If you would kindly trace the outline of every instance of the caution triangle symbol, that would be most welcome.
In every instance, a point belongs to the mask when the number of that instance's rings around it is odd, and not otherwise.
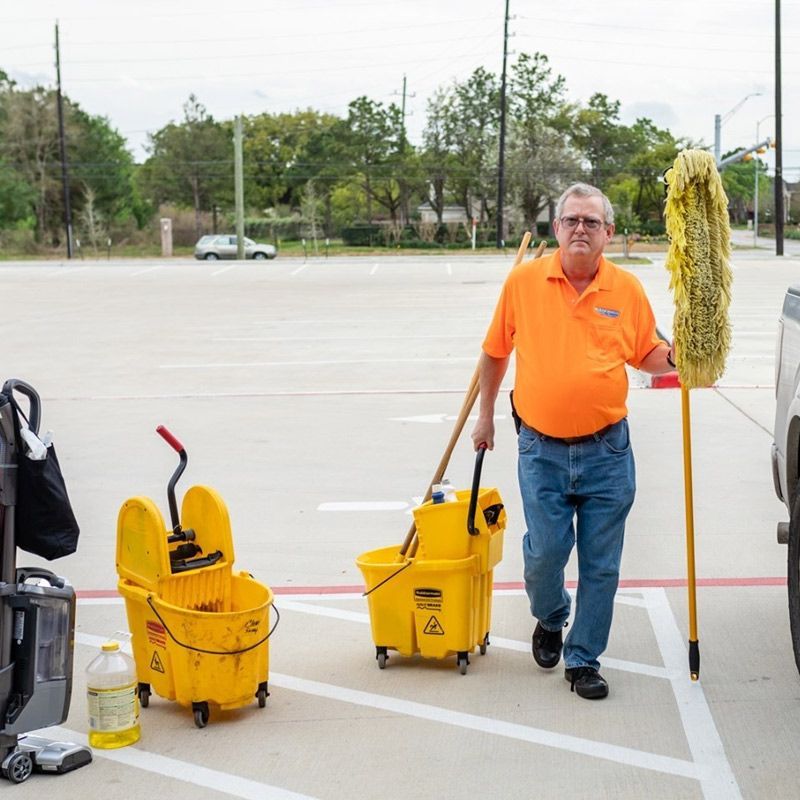
[[[426,625],[423,632],[430,635],[444,635],[444,631],[439,621],[435,616],[431,616]]]
[[[151,660],[150,664],[150,668],[155,671],[162,673],[165,673],[165,669],[157,651],[154,651]]]

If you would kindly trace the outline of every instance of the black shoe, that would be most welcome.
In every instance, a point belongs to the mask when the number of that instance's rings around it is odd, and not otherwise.
[[[532,648],[533,656],[537,664],[542,667],[548,669],[554,668],[558,663],[560,659],[562,650],[562,631],[560,630],[553,632],[546,630],[538,622],[532,637]]]
[[[606,697],[609,692],[608,684],[595,668],[586,666],[565,669],[565,679],[571,683],[571,691],[575,692],[581,697],[587,699],[601,699]]]

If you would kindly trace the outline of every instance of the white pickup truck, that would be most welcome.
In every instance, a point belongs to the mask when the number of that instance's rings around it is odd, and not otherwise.
[[[776,407],[772,453],[773,479],[777,496],[786,505],[789,512],[789,522],[779,522],[777,534],[779,543],[788,543],[788,563],[787,576],[790,625],[795,661],[800,671],[800,284],[787,289],[780,320],[776,348]]]

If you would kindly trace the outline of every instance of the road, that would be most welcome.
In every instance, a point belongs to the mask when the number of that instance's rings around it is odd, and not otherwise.
[[[233,526],[236,566],[273,587],[282,619],[270,643],[270,693],[266,708],[213,713],[208,728],[195,730],[188,710],[155,696],[142,715],[142,741],[121,751],[97,751],[93,765],[59,778],[35,777],[14,789],[17,798],[39,797],[44,788],[91,800],[121,791],[176,798],[398,798],[480,794],[509,798],[754,798],[795,796],[800,758],[800,686],[790,647],[784,580],[786,552],[775,540],[775,523],[786,516],[772,489],[770,466],[775,326],[785,286],[796,278],[797,259],[737,250],[734,263],[733,350],[719,387],[691,392],[702,680],[688,678],[681,418],[678,391],[632,388],[629,405],[638,476],[638,499],[630,517],[615,622],[603,669],[612,691],[603,703],[585,703],[570,692],[561,672],[543,673],[530,658],[531,619],[520,583],[522,518],[515,477],[515,434],[503,404],[499,404],[497,447],[486,459],[483,483],[499,488],[509,516],[503,559],[496,569],[491,645],[485,657],[474,654],[466,677],[452,663],[391,657],[385,671],[377,669],[357,555],[403,541],[413,507],[440,458],[476,362],[480,341],[512,256],[408,257],[215,264],[190,262],[2,263],[4,374],[33,382],[43,397],[44,429],[52,429],[83,533],[79,552],[52,565],[79,590],[73,708],[59,735],[81,742],[87,731],[83,670],[105,637],[126,639],[127,619],[115,589],[116,517],[122,502],[135,494],[153,497],[166,516],[166,483],[177,462],[154,428],[165,423],[187,447],[190,464],[177,492],[197,483],[213,485],[227,501]],[[662,329],[669,331],[672,305],[662,265],[631,266],[647,289]],[[460,488],[470,483],[473,455],[466,436],[454,453],[448,476]]]

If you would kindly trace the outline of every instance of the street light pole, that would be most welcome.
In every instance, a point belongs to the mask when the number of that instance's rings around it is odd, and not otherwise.
[[[758,226],[759,190],[759,165],[758,152],[753,160],[755,173],[754,182],[754,215],[753,226],[754,234],[753,247],[757,248]],[[760,124],[768,119],[772,118],[774,115],[771,114],[766,116],[757,122],[756,129],[756,135],[755,142],[759,143],[759,132]]]
[[[715,129],[714,152],[715,161],[718,166],[721,158],[721,126],[731,118],[738,110],[750,97],[761,96],[763,92],[752,92],[743,97],[739,102],[724,115],[715,114]]]

